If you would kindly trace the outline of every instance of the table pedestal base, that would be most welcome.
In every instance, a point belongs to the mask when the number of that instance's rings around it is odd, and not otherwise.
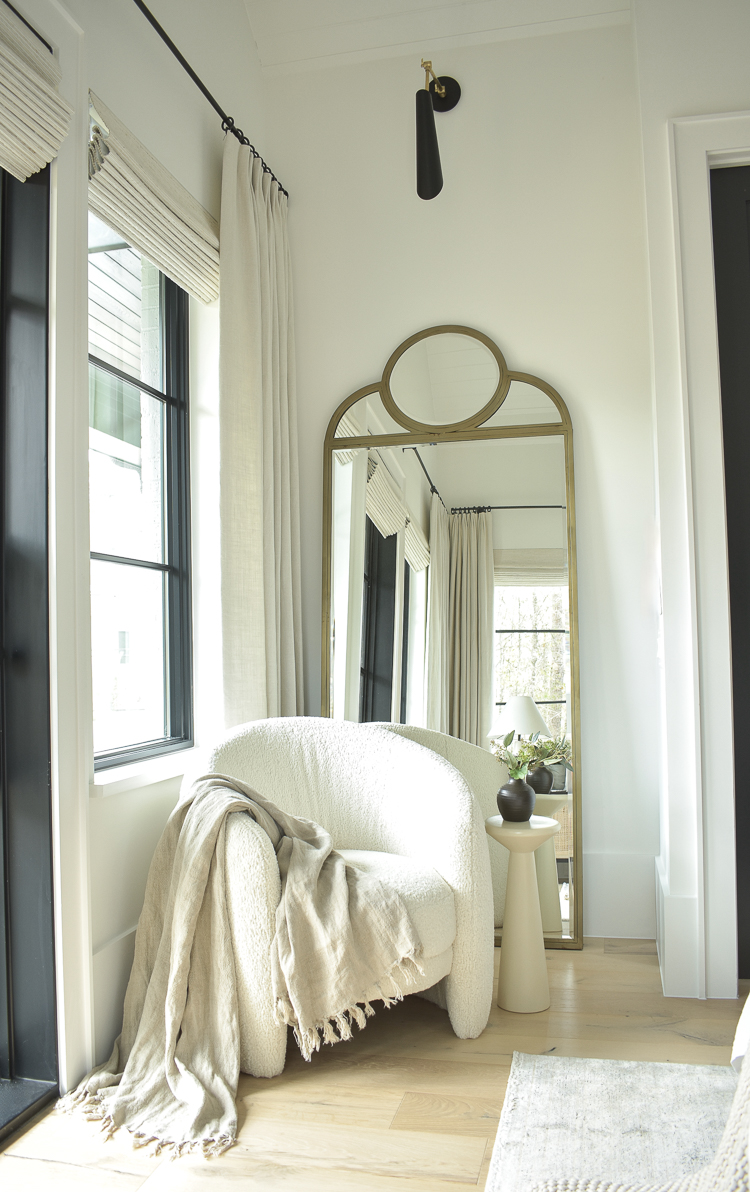
[[[533,852],[510,852],[501,950],[497,1005],[506,1010],[523,1013],[540,1012],[550,1007],[550,997],[540,909],[535,858]]]
[[[552,837],[542,844],[535,854],[536,868],[543,932],[562,933],[562,919],[554,840]]]

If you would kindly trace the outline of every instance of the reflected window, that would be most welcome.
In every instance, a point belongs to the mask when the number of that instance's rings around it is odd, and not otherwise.
[[[499,586],[495,586],[495,703],[499,709],[513,695],[529,695],[534,699],[552,735],[559,736],[568,733],[569,651],[570,639],[567,586]]]
[[[362,647],[360,677],[360,722],[391,721],[392,705],[397,557],[397,535],[382,536],[368,516],[366,523],[364,585],[363,592]]]

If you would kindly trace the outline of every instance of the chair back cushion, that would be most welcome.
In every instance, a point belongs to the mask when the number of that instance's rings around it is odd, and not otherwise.
[[[457,815],[470,823],[475,812],[470,788],[456,770],[427,748],[395,736],[382,727],[310,717],[289,717],[252,722],[234,729],[210,755],[209,772],[224,773],[243,781],[289,813],[316,821],[330,833],[334,849],[349,848],[415,855],[415,837],[424,841],[422,854],[429,863],[432,836],[442,809],[446,821],[454,825]]]

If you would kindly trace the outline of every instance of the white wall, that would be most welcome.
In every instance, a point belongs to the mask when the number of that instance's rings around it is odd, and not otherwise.
[[[634,0],[653,320],[654,400],[662,550],[660,560],[664,604],[662,701],[666,748],[663,755],[659,884],[662,969],[667,992],[730,997],[736,994],[735,908],[729,669],[726,599],[716,592],[718,579],[726,589],[725,528],[721,496],[708,516],[703,506],[704,431],[708,409],[715,385],[691,387],[691,351],[699,338],[715,338],[715,315],[711,301],[687,342],[682,324],[682,262],[675,251],[681,200],[670,169],[670,119],[750,109],[747,48],[750,43],[750,8],[738,0]],[[721,479],[721,436],[717,432],[712,475]],[[723,728],[725,746],[711,757],[711,744]],[[682,255],[692,250],[689,239],[681,244]],[[703,186],[707,185],[704,156]]]
[[[414,181],[414,92],[423,83],[417,60],[396,57],[268,79],[268,130],[275,166],[289,190],[297,327],[307,711],[319,709],[322,438],[331,413],[346,394],[378,377],[391,351],[412,332],[433,324],[457,322],[477,327],[497,341],[512,367],[532,372],[553,384],[570,407],[575,436],[580,596],[586,933],[654,936],[653,856],[658,852],[658,767],[649,760],[658,757],[657,591],[646,262],[641,165],[632,30],[624,26],[433,52],[440,72],[455,75],[464,90],[457,109],[436,119],[446,185],[441,195],[429,204],[417,199]]]

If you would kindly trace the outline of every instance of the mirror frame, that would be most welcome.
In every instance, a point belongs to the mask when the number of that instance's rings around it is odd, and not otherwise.
[[[530,373],[508,370],[503,354],[490,338],[477,330],[459,325],[441,325],[422,330],[409,337],[391,354],[380,380],[359,388],[342,401],[330,419],[324,440],[323,463],[322,636],[321,665],[321,716],[330,717],[331,635],[332,539],[332,497],[333,451],[383,446],[415,446],[428,442],[466,442],[482,440],[561,436],[564,440],[566,483],[570,644],[570,688],[572,725],[573,791],[573,910],[570,937],[545,937],[545,947],[552,949],[581,949],[583,945],[583,871],[581,801],[580,688],[575,500],[574,487],[573,431],[569,412],[563,399],[551,385]],[[499,383],[490,401],[473,416],[453,424],[430,425],[417,422],[401,411],[394,401],[389,384],[393,368],[403,353],[420,340],[442,333],[465,334],[477,339],[491,350],[500,367]],[[482,425],[498,411],[515,380],[539,389],[551,399],[560,414],[561,422],[528,425],[487,427]],[[336,437],[336,430],[343,415],[358,401],[373,394],[379,395],[386,410],[405,431],[354,437]],[[496,929],[496,942],[502,929]]]

